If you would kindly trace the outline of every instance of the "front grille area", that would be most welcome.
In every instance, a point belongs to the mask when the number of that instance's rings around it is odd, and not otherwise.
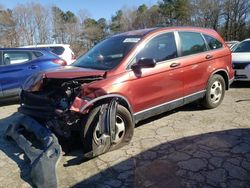
[[[20,99],[21,97],[21,105],[18,110],[20,112],[24,114],[43,119],[49,119],[54,115],[55,107],[53,100],[49,99],[46,95],[42,95],[41,93],[33,92],[22,91],[21,94]]]
[[[246,79],[249,78],[245,75],[235,75],[235,79]]]
[[[233,69],[245,69],[246,66],[250,64],[250,63],[233,63]]]

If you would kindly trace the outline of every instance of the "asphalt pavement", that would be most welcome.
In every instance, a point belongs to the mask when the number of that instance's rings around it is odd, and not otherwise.
[[[134,136],[130,144],[118,150],[110,152],[85,162],[82,156],[82,152],[77,143],[72,143],[72,151],[62,158],[58,166],[59,187],[139,187],[174,187],[238,187],[250,187],[250,82],[246,83],[234,84],[232,88],[226,92],[225,98],[223,102],[218,108],[210,110],[205,110],[196,103],[190,104],[167,113],[151,118],[136,125]],[[12,188],[17,187],[32,187],[32,183],[29,175],[29,162],[20,149],[11,142],[4,139],[4,132],[8,123],[11,119],[11,114],[15,113],[18,105],[11,105],[5,104],[0,107],[0,187],[8,187]]]

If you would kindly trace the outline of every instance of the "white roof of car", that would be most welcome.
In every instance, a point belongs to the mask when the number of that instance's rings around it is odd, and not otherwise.
[[[67,44],[37,44],[39,45],[35,45],[21,46],[24,48],[39,47],[56,47],[59,46],[57,47],[63,46],[68,47],[71,45]]]

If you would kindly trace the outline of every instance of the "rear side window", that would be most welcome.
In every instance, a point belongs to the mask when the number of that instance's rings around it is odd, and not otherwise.
[[[49,47],[50,51],[57,55],[62,55],[65,50],[63,47]]]
[[[3,64],[6,65],[14,64],[23,63],[32,59],[32,57],[30,53],[25,51],[21,52],[23,51],[4,51],[3,54]]]
[[[154,59],[158,62],[167,60],[178,57],[177,56],[177,51],[174,34],[172,33],[165,33],[154,38],[146,44],[144,48],[137,54],[136,59],[137,61],[142,58],[150,58]]]
[[[0,66],[4,65],[4,63],[2,57],[2,52],[0,50]]]
[[[200,33],[190,32],[179,32],[179,34],[181,45],[181,52],[182,56],[183,56],[200,53],[201,52],[207,51],[206,45],[204,40]]]
[[[208,35],[203,34],[203,35],[205,38],[209,47],[211,50],[221,48],[223,46],[222,43],[213,37]]]
[[[33,51],[33,55],[34,54],[36,58],[43,56],[43,54],[42,53],[37,51]]]

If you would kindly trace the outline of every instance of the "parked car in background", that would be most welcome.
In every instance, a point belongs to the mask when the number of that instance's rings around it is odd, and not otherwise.
[[[69,65],[73,63],[76,59],[76,57],[74,53],[70,47],[70,45],[66,44],[38,44],[40,45],[36,45],[24,46],[24,48],[44,48],[49,50],[60,57],[60,58],[64,59],[67,63],[67,65]]]
[[[57,136],[69,138],[72,132],[78,131],[81,135],[84,150],[88,157],[96,156],[108,151],[120,148],[131,140],[135,123],[139,121],[197,100],[207,108],[215,108],[222,102],[225,93],[233,79],[234,73],[232,66],[231,52],[221,37],[213,30],[209,29],[186,27],[174,27],[172,28],[155,28],[126,32],[111,37],[101,42],[84,55],[80,57],[70,66],[62,67],[44,72],[27,81],[21,94],[21,104],[19,112],[37,119],[41,123],[55,132]]]
[[[227,41],[225,42],[230,49],[231,49],[240,42],[238,41]]]
[[[232,53],[232,57],[233,67],[235,71],[235,80],[242,81],[250,81],[250,39],[246,39],[239,43],[235,49],[233,49]]]
[[[231,51],[234,51],[237,47],[240,42],[234,44],[230,47]]]
[[[10,98],[16,97],[20,94],[21,87],[26,78],[35,73],[46,70],[52,68],[58,67],[67,63],[54,54],[44,49],[40,49],[36,48],[35,49],[21,48],[0,48],[0,101]]]

